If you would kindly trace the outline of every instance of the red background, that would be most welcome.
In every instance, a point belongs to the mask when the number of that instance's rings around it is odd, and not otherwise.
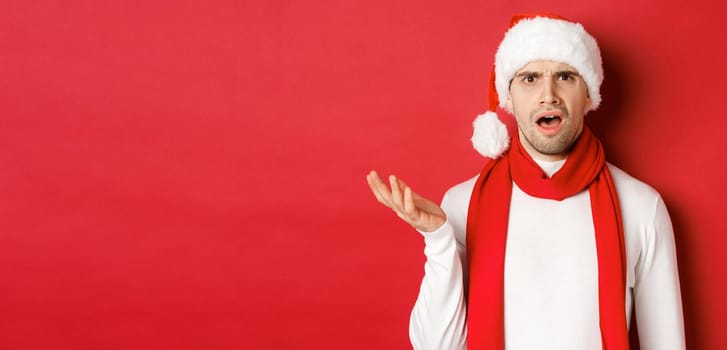
[[[694,350],[727,348],[725,286],[724,166],[725,86],[724,13],[706,1],[611,1],[600,4],[564,0],[534,4],[516,1],[152,1],[4,1],[0,8],[0,344],[3,349],[355,349],[407,349],[408,316],[423,272],[422,239],[371,197],[363,177],[371,169],[402,175],[422,194],[438,200],[448,187],[478,173],[483,161],[469,145],[472,118],[485,110],[487,73],[512,13],[547,10],[580,21],[600,41],[606,72],[602,108],[586,118],[606,145],[610,161],[657,188],[667,201],[676,229],[689,347]]]

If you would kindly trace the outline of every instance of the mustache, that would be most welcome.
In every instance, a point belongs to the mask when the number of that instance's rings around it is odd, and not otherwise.
[[[535,110],[530,113],[530,117],[531,119],[535,118],[535,116],[541,113],[543,113],[551,111],[556,110],[562,113],[564,117],[568,117],[569,116],[569,112],[568,111],[565,107],[561,106],[554,106],[550,105],[548,106],[542,107]]]

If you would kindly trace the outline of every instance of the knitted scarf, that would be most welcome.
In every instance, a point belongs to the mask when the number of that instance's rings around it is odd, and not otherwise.
[[[561,169],[549,178],[524,150],[516,133],[510,150],[500,158],[488,161],[474,186],[468,213],[467,232],[467,259],[469,271],[468,310],[468,346],[469,350],[490,349],[504,350],[504,271],[509,212],[513,181],[528,195],[546,199],[562,200],[585,190],[589,191],[595,234],[598,268],[600,330],[603,349],[614,350],[628,350],[628,333],[625,314],[626,257],[620,208],[612,177],[606,165],[602,143],[585,127]]]

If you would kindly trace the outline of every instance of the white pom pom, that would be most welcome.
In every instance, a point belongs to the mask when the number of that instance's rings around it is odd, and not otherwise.
[[[482,155],[493,159],[498,157],[509,148],[510,138],[506,126],[502,123],[494,112],[490,111],[478,116],[473,123],[474,131],[473,135],[471,139],[474,148]]]

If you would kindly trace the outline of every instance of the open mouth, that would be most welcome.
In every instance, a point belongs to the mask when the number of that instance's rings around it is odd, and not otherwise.
[[[551,127],[556,125],[560,123],[561,122],[561,118],[557,116],[544,116],[546,117],[542,117],[537,120],[537,124],[541,126],[542,127]]]
[[[562,118],[560,113],[546,112],[536,118],[536,123],[541,132],[547,135],[554,134],[559,130],[562,125]]]

